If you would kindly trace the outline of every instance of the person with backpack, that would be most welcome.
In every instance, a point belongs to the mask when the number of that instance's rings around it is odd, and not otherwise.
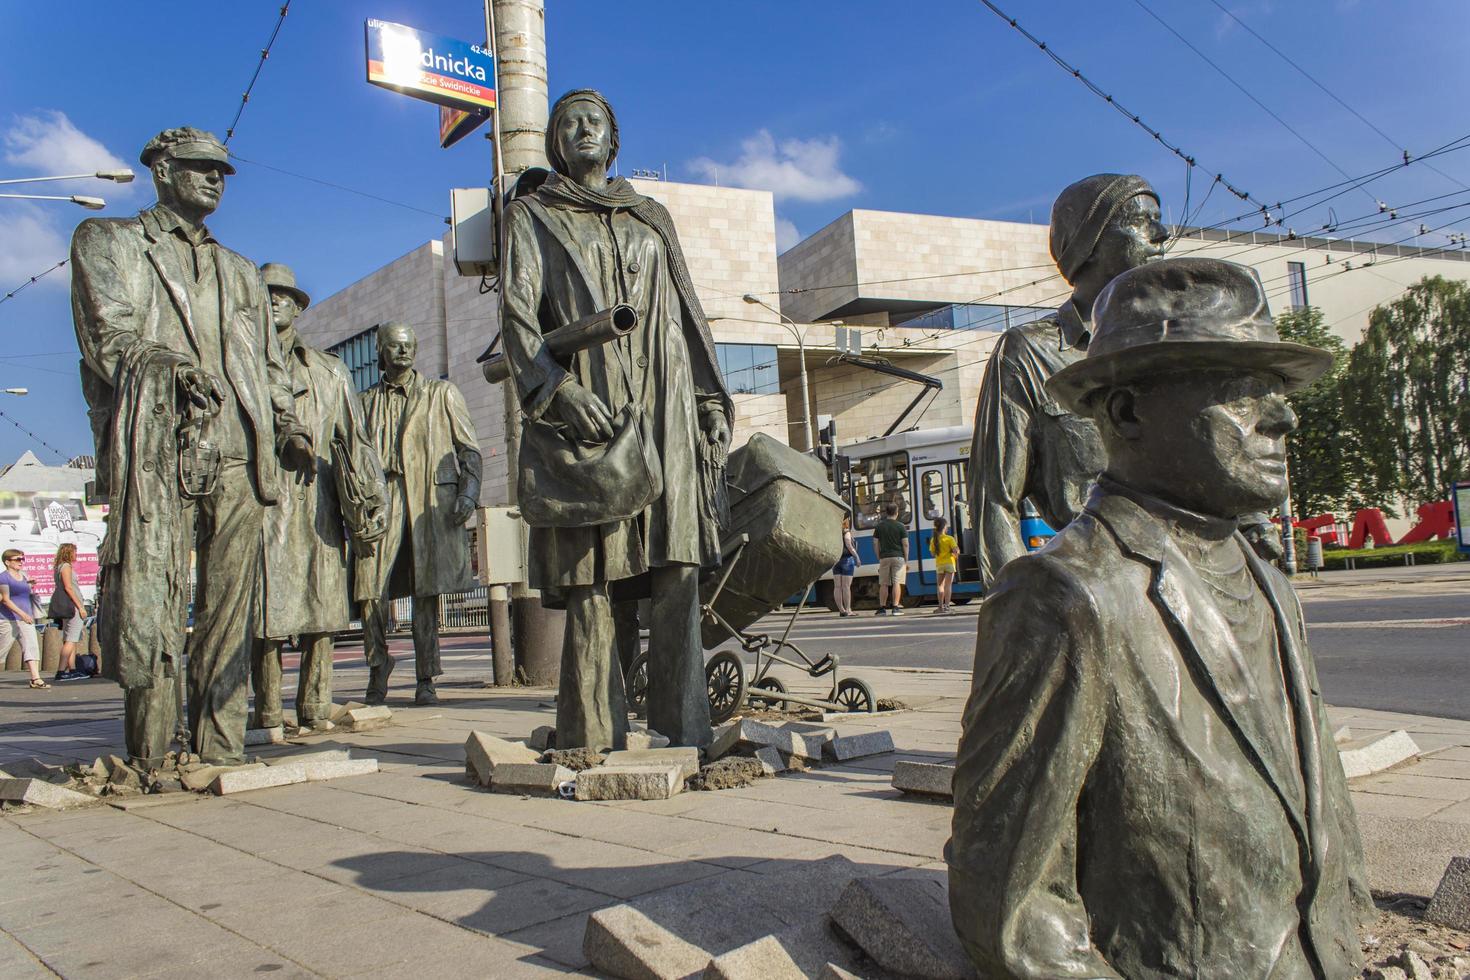
[[[95,660],[89,670],[80,669],[77,660],[77,649],[84,628],[85,604],[78,591],[73,567],[76,559],[76,547],[74,543],[61,544],[54,559],[54,590],[50,598],[47,614],[62,631],[63,641],[60,658],[54,680],[63,681],[88,678],[96,675]]]

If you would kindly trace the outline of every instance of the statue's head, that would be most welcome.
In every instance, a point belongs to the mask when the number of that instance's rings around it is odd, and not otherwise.
[[[1082,179],[1063,190],[1053,206],[1050,229],[1050,251],[1066,281],[1075,285],[1085,276],[1101,286],[1119,274],[1160,256],[1168,235],[1162,223],[1159,196],[1147,181],[1137,175],[1099,174]]]
[[[273,322],[278,331],[283,331],[292,326],[298,314],[310,305],[310,296],[298,288],[294,272],[289,266],[278,263],[268,263],[261,268],[262,279],[269,293]]]
[[[618,154],[619,138],[616,117],[609,103],[599,92],[591,89],[571,90],[559,98],[551,110],[546,131],[546,156],[558,173],[574,179],[588,173],[605,174]]]
[[[1285,438],[1298,424],[1285,396],[1319,378],[1332,364],[1331,354],[1316,348],[1279,340],[1259,277],[1249,267],[1214,259],[1185,257],[1163,259],[1120,274],[1099,295],[1094,306],[1093,335],[1085,357],[1062,369],[1046,383],[1048,392],[1069,408],[1096,421],[1106,450],[1108,472],[1130,484],[1197,512],[1233,519],[1249,512],[1275,509],[1287,491]]]
[[[405,373],[413,367],[417,351],[417,339],[413,328],[406,323],[395,321],[381,324],[377,327],[376,337],[379,367],[384,373],[398,375]]]
[[[140,161],[149,168],[153,178],[159,202],[183,217],[193,220],[201,220],[217,208],[224,190],[225,177],[235,173],[226,149],[212,133],[190,127],[181,127],[163,131],[151,139],[140,154]]]

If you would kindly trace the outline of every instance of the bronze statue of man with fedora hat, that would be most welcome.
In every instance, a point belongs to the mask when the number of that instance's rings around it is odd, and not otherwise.
[[[1208,977],[1337,978],[1357,975],[1361,958],[1356,928],[1373,911],[1347,781],[1328,725],[1298,603],[1288,580],[1256,555],[1237,527],[1240,516],[1275,505],[1286,491],[1285,438],[1297,425],[1285,395],[1317,379],[1332,363],[1329,353],[1278,339],[1258,276],[1246,266],[1186,256],[1156,261],[1121,274],[1097,297],[1087,355],[1062,368],[1047,384],[1048,396],[1097,425],[1106,460],[1082,512],[1041,551],[1016,558],[998,575],[981,610],[972,691],[964,715],[955,779],[952,837],[946,849],[953,922],[980,975],[999,978]]]
[[[261,276],[254,263],[219,244],[203,221],[217,208],[232,169],[226,149],[212,133],[184,126],[163,131],[148,141],[139,158],[152,175],[158,202],[135,217],[87,219],[74,232],[71,252],[73,313],[97,458],[97,491],[110,502],[109,530],[100,550],[99,630],[105,672],[124,687],[125,737],[131,763],[147,769],[160,765],[175,733],[177,677],[189,613],[191,550],[197,575],[188,665],[188,722],[194,750],[208,763],[243,761],[250,654],[264,508],[277,500],[288,479],[305,484],[314,478],[317,448],[296,415]]]
[[[265,510],[263,572],[260,582],[260,613],[250,667],[254,697],[253,726],[265,730],[282,726],[282,647],[293,636],[302,655],[296,699],[297,722],[301,728],[331,730],[333,634],[347,630],[352,617],[348,578],[349,543],[359,552],[370,549],[386,528],[384,475],[376,450],[365,429],[360,404],[349,374],[337,356],[306,346],[295,326],[296,317],[311,304],[309,295],[298,287],[293,269],[284,264],[268,263],[260,271],[269,296],[274,327],[285,361],[296,417],[309,431],[318,454],[316,481],[287,484],[276,505]]]
[[[1050,251],[1073,294],[1054,314],[1005,331],[988,363],[977,402],[968,480],[970,517],[976,532],[980,580],[988,587],[1006,562],[1028,551],[1021,530],[1023,504],[1028,500],[1047,523],[1058,530],[1080,513],[1087,489],[1101,467],[1102,451],[1094,423],[1060,404],[1045,391],[1046,379],[1083,356],[1088,348],[1094,299],[1113,277],[1161,255],[1168,234],[1161,222],[1159,195],[1144,178],[1135,175],[1105,173],[1089,176],[1065,188],[1057,198],[1051,215]]]

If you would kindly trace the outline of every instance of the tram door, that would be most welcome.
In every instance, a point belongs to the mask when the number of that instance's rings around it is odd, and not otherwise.
[[[934,558],[929,549],[935,519],[945,517],[953,529],[954,496],[958,489],[951,484],[950,473],[953,463],[919,464],[915,468],[917,505],[915,516],[916,546],[920,579],[922,585],[938,587]]]

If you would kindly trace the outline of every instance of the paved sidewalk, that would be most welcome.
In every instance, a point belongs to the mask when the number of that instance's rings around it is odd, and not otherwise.
[[[6,813],[0,828],[0,977],[136,977],[277,975],[335,977],[524,976],[582,970],[582,933],[588,911],[697,880],[745,882],[840,853],[878,873],[941,868],[950,807],[904,798],[888,785],[898,759],[951,760],[969,678],[963,671],[858,670],[880,696],[902,698],[913,710],[840,723],[843,731],[889,728],[900,752],[716,793],[686,793],[662,802],[581,803],[490,794],[464,781],[462,742],[472,727],[517,739],[554,718],[547,691],[483,689],[465,663],[441,690],[443,704],[427,709],[405,704],[412,680],[392,690],[394,725],[379,731],[306,740],[315,747],[341,745],[381,760],[382,773],[212,799],[173,793],[124,810],[105,805],[68,813]],[[1354,782],[1376,890],[1428,894],[1451,855],[1470,852],[1470,723],[1342,710],[1332,715],[1359,733],[1408,728],[1431,755],[1407,768]],[[92,758],[119,742],[118,700],[111,684],[59,688],[50,721],[16,715],[29,693],[8,680],[0,684],[0,760],[33,754],[51,761]],[[340,689],[356,690],[357,678],[348,676]]]

